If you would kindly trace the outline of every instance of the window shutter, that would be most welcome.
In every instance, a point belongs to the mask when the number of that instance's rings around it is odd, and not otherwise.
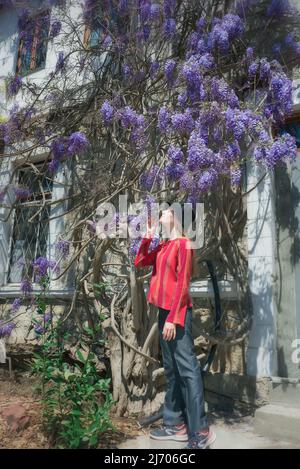
[[[55,218],[49,222],[49,240],[47,257],[54,260],[56,255],[55,249],[55,245],[58,240],[60,235],[63,237],[65,233],[66,225],[66,215],[62,215],[68,210],[68,200],[63,200],[65,201],[55,204],[53,204],[51,209],[50,218]],[[60,200],[66,198],[68,195],[68,186],[71,182],[71,163],[70,159],[65,161],[62,161],[55,175],[53,184],[52,201]],[[62,277],[56,281],[51,281],[51,289],[56,290],[64,290],[71,287],[71,285],[66,284],[66,279]],[[56,277],[55,272],[52,276]],[[69,280],[69,275],[67,277]]]
[[[10,246],[13,224],[13,213],[8,212],[10,208],[0,207],[0,286],[5,285],[7,275],[9,258]],[[9,159],[5,158],[0,166],[0,187],[4,187],[8,185],[10,181],[11,163]],[[10,206],[13,202],[14,197],[13,193],[10,188],[6,193],[1,205],[6,205]]]

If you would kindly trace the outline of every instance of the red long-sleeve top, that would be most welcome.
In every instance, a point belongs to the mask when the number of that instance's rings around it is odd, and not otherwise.
[[[155,248],[151,252],[147,252],[153,237],[144,237],[141,242],[138,252],[135,259],[135,266],[140,267],[153,266],[149,290],[147,296],[148,302],[164,309],[170,310],[166,320],[167,321],[184,327],[186,308],[192,306],[192,301],[189,292],[189,286],[192,270],[192,265],[193,249],[187,248],[188,238],[179,238],[164,240]]]

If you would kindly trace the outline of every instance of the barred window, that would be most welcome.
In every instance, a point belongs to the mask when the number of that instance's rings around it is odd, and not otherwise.
[[[53,181],[43,174],[37,174],[31,166],[22,168],[18,172],[18,190],[22,192],[18,200],[14,211],[13,228],[10,250],[8,276],[8,283],[19,283],[26,274],[34,282],[32,265],[30,263],[38,257],[47,257],[49,228],[50,207],[49,203],[52,197]],[[43,163],[39,165],[35,164],[35,168],[39,169]],[[26,191],[29,187],[30,192]]]

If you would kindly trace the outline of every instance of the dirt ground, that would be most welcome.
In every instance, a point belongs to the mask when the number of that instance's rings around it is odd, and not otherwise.
[[[0,449],[51,449],[48,438],[43,430],[40,400],[38,394],[34,392],[34,387],[38,382],[27,372],[16,372],[14,378],[10,380],[7,372],[0,368]],[[117,418],[111,414],[111,419],[116,428],[116,431],[108,430],[103,437],[98,448],[117,448],[119,444],[142,434],[136,419],[130,418]],[[31,419],[28,427],[18,432],[13,432],[9,430],[6,423],[1,416],[1,413],[4,408],[15,403],[21,404],[26,410]]]

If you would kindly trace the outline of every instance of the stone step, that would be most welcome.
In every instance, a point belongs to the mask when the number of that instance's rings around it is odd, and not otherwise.
[[[296,407],[289,407],[286,405],[269,404],[260,408],[255,412],[254,425],[254,429],[255,433],[272,438],[278,439],[282,441],[287,441],[298,444],[300,443],[300,409]]]
[[[285,383],[283,382],[279,383],[273,382],[272,387],[270,393],[270,404],[276,404],[285,406],[290,407],[294,407],[300,409],[300,383]]]

